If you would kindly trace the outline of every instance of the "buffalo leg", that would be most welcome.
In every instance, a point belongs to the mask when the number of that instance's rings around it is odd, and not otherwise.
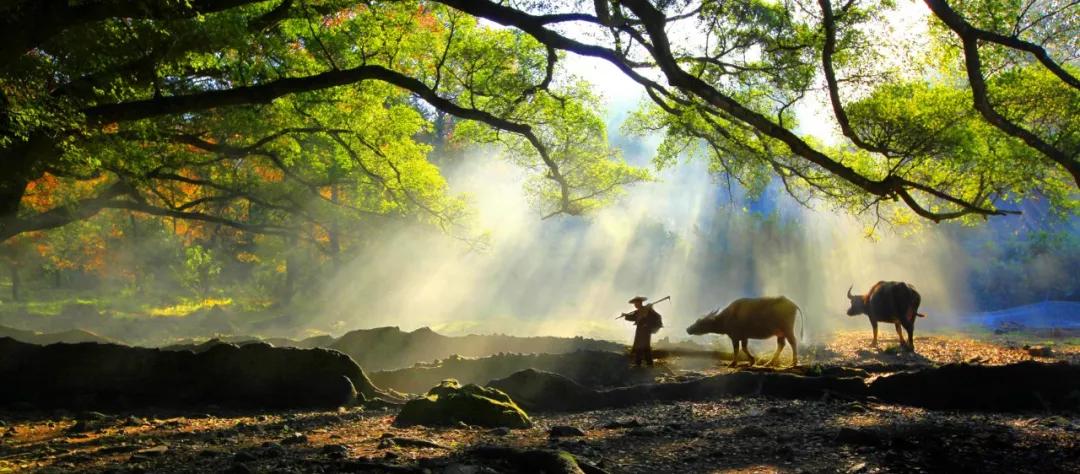
[[[733,338],[731,338],[733,349],[733,357],[732,362],[727,367],[736,367],[738,358],[740,351],[740,341]]]
[[[895,325],[895,329],[898,336],[901,348],[906,351],[909,349],[909,345],[905,340],[902,331],[902,324],[898,321]]]
[[[797,346],[797,342],[793,334],[786,336],[787,340],[790,344],[793,353],[793,357],[792,361],[793,367],[798,367]]]
[[[908,335],[908,347],[910,351],[914,353],[915,351],[914,347],[913,334],[915,319],[917,316],[917,304],[909,308],[907,323],[904,327]]]
[[[873,347],[877,347],[878,345],[878,325],[877,321],[873,320],[871,320],[872,327],[873,331],[873,338],[871,346]]]
[[[770,361],[765,365],[772,366],[776,364],[782,351],[785,346],[785,341],[784,336],[777,336],[777,348],[773,356]]]
[[[750,352],[748,346],[748,339],[742,339],[742,346],[743,350],[747,355],[750,361],[749,366],[753,366],[756,362],[756,358]]]

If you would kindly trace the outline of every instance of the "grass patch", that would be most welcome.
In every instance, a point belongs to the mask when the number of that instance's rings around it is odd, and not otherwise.
[[[6,311],[16,311],[21,310],[27,313],[43,316],[55,316],[60,314],[65,306],[73,304],[81,304],[90,305],[100,309],[104,304],[101,299],[85,298],[72,296],[68,297],[55,299],[40,299],[28,301],[17,301],[19,302],[5,301],[1,306]]]
[[[232,298],[205,298],[207,299],[192,301],[183,301],[175,305],[162,307],[152,308],[148,311],[150,315],[156,317],[182,317],[203,309],[207,309],[219,306],[228,306],[233,304]]]

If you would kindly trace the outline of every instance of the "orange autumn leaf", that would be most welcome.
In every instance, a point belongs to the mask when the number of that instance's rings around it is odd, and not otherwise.
[[[439,32],[441,30],[442,26],[437,20],[433,13],[422,5],[420,5],[417,10],[416,19],[417,25],[433,33]]]
[[[326,229],[317,226],[312,229],[312,235],[314,239],[318,242],[323,243],[329,243],[330,238],[329,234]]]
[[[254,172],[265,181],[270,182],[281,182],[284,178],[284,172],[277,168],[256,165],[254,168]]]
[[[47,210],[55,206],[59,200],[58,189],[61,183],[58,178],[51,174],[46,173],[41,177],[27,184],[22,202],[32,209],[39,212]]]
[[[194,241],[200,239],[205,238],[207,231],[205,227],[202,223],[180,219],[175,221],[174,230],[175,228],[175,234],[183,238],[184,242],[189,245]]]

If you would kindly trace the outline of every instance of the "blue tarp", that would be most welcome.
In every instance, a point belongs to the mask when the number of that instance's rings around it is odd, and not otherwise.
[[[990,327],[999,327],[1010,323],[1014,323],[1031,328],[1080,328],[1080,302],[1064,301],[1046,301],[997,311],[978,313],[969,317],[970,321]]]

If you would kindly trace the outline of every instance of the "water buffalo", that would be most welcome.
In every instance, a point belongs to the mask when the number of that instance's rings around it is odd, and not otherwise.
[[[913,336],[915,317],[925,317],[923,313],[918,313],[918,308],[921,302],[921,296],[912,285],[904,282],[886,281],[878,281],[866,295],[852,295],[850,287],[847,293],[851,305],[847,312],[849,316],[864,314],[868,316],[873,329],[873,346],[877,346],[878,322],[894,323],[902,347],[914,353]],[[908,335],[906,344],[900,327],[905,329]]]
[[[731,339],[734,350],[733,360],[729,367],[735,367],[740,349],[745,352],[750,359],[751,367],[755,362],[755,358],[748,350],[748,339],[763,339],[776,336],[777,340],[777,349],[768,365],[775,364],[785,345],[785,340],[790,343],[793,355],[792,364],[798,366],[797,343],[794,332],[796,312],[801,310],[795,303],[783,296],[777,297],[743,298],[736,300],[722,310],[716,310],[705,315],[687,329],[689,335],[702,335],[707,333],[726,334]]]

